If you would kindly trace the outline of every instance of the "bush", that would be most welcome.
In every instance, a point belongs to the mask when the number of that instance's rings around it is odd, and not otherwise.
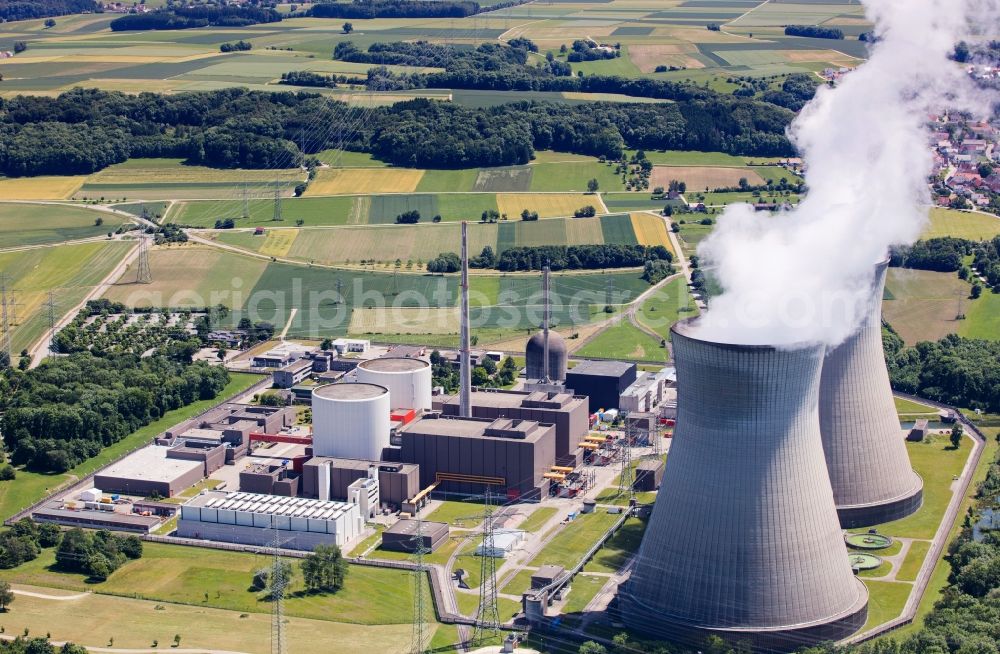
[[[0,481],[10,481],[16,479],[16,472],[12,465],[6,464],[0,468]]]

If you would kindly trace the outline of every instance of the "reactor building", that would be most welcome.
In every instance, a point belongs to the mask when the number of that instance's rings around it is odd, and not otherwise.
[[[856,528],[896,520],[917,511],[922,501],[922,480],[912,469],[906,451],[904,433],[900,426],[885,362],[881,329],[881,307],[888,260],[877,265],[866,315],[860,329],[843,343],[828,352],[822,369],[819,410],[820,428],[830,479],[841,527]]]
[[[868,593],[851,569],[826,468],[818,414],[820,378],[826,349],[821,344],[787,347],[732,344],[702,340],[693,335],[689,320],[674,325],[672,337],[678,375],[678,420],[662,483],[631,577],[620,594],[621,616],[631,629],[658,638],[699,645],[710,634],[749,643],[758,651],[789,651],[805,645],[842,638],[858,630],[866,621]]]

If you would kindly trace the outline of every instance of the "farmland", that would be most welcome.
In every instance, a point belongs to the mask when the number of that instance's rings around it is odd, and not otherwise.
[[[883,313],[886,320],[909,345],[924,340],[936,340],[948,334],[961,331],[962,322],[955,319],[962,310],[968,313],[972,301],[967,299],[970,289],[969,284],[957,278],[955,274],[896,268],[891,268],[888,272]]]
[[[43,306],[51,290],[58,315],[70,310],[110,273],[136,244],[115,241],[111,242],[94,242],[16,251],[0,252],[0,268],[6,275],[7,292],[12,294],[16,302],[17,318],[12,331],[12,349],[16,352],[28,347],[41,337],[48,326],[48,310]]]
[[[17,203],[0,203],[0,250],[15,247],[41,245],[102,236],[113,231],[124,222],[120,216],[112,213],[65,205],[52,205]]]
[[[930,212],[930,223],[924,233],[922,238],[944,237],[948,236],[973,240],[988,240],[1000,234],[1000,218],[983,213],[951,210],[951,209],[934,208]]]

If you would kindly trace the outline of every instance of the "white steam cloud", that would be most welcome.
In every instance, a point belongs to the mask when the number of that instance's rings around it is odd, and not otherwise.
[[[929,114],[955,108],[982,116],[989,111],[990,95],[973,84],[963,67],[947,59],[957,41],[970,39],[970,26],[996,32],[1000,0],[863,0],[879,40],[868,61],[844,77],[836,89],[822,88],[791,125],[790,136],[808,165],[808,195],[796,209],[773,216],[756,212],[748,205],[733,205],[723,214],[714,233],[699,246],[702,264],[724,289],[695,327],[695,336],[708,340],[746,344],[822,342],[835,346],[852,334],[859,325],[870,294],[874,263],[884,259],[891,246],[914,243],[926,223],[929,198],[927,178],[933,168],[926,126]]]

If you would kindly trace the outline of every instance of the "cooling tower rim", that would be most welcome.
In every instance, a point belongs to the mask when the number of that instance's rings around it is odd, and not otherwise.
[[[867,587],[858,576],[851,577],[856,585],[858,593],[851,606],[834,614],[806,622],[782,625],[760,626],[738,626],[726,627],[691,621],[676,617],[657,611],[657,618],[684,628],[697,629],[720,633],[745,634],[765,634],[797,631],[834,623],[856,614],[860,611],[865,609],[869,601],[869,592]],[[626,601],[648,611],[653,610],[646,604],[637,599],[634,595],[630,595]]]
[[[826,345],[819,341],[803,341],[775,344],[757,344],[735,343],[707,339],[696,336],[698,318],[694,317],[679,321],[671,326],[671,335],[681,337],[687,340],[704,344],[720,349],[744,352],[779,352],[826,349]]]
[[[372,373],[390,375],[403,375],[430,368],[431,364],[424,360],[418,358],[400,357],[381,357],[373,359],[369,359],[358,364],[358,368]]]
[[[318,386],[313,390],[313,396],[326,400],[338,402],[367,402],[390,394],[388,388],[377,384],[358,382],[336,382],[329,384]]]
[[[906,491],[896,496],[863,503],[853,504],[836,504],[837,510],[857,510],[877,507],[891,504],[911,498],[923,491],[924,483],[922,476],[914,470],[911,470],[913,483]]]

